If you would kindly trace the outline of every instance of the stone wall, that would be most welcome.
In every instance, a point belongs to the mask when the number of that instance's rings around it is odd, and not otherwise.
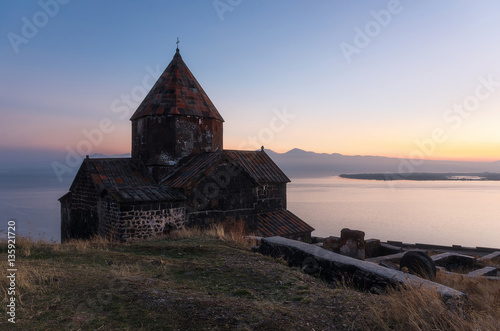
[[[185,221],[185,209],[181,203],[165,202],[154,202],[156,203],[138,204],[122,204],[120,207],[119,218],[109,223],[108,232],[113,239],[123,241],[130,241],[144,239],[170,232],[172,230],[184,227]]]
[[[249,229],[255,229],[256,225],[255,206],[257,202],[256,194],[254,184],[248,177],[230,163],[226,161],[219,164],[213,169],[210,170],[210,175],[205,177],[191,189],[186,189],[184,193],[187,198],[186,202],[187,222],[188,226],[196,226],[205,227],[213,223],[229,220],[234,221],[243,220]]]
[[[95,187],[86,171],[83,171],[79,177],[75,179],[71,194],[63,197],[61,200],[62,206],[61,240],[64,241],[71,238],[80,239],[86,239],[97,233],[98,227],[98,213],[97,204],[99,199]]]
[[[148,116],[132,121],[132,158],[141,159],[145,165],[149,165],[155,158],[158,158],[162,155],[171,155],[171,160],[166,157],[163,160],[166,166],[170,160],[171,161],[175,161],[175,145],[175,118],[172,116]]]
[[[182,158],[192,154],[215,151],[223,149],[223,122],[212,118],[201,118],[190,116],[163,115],[159,116],[149,116],[140,118],[132,121],[132,158],[140,159],[144,162],[146,166],[155,165],[164,165],[166,166],[175,164]]]
[[[259,213],[263,212],[267,212],[286,209],[287,208],[286,195],[286,183],[266,183],[257,187],[257,195],[258,203],[257,207]]]
[[[188,116],[179,116],[177,121],[175,122],[176,138],[175,154],[182,158],[189,155],[206,152],[223,151],[223,122],[212,118],[203,118]]]
[[[60,212],[61,214],[61,241],[65,241],[70,239],[71,231],[71,208],[72,204],[71,201],[73,193],[69,192],[59,199],[61,206]]]
[[[114,235],[117,230],[117,222],[120,218],[120,206],[110,195],[106,195],[98,201],[98,208],[99,218],[98,233],[101,237],[106,238],[112,240],[117,239]]]

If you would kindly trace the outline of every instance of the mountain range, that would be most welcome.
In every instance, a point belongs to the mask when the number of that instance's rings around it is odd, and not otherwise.
[[[335,153],[331,154],[323,153],[317,153],[296,148],[284,153],[277,153],[271,150],[265,150],[268,154],[282,169],[286,173],[297,175],[301,173],[305,175],[317,174],[328,175],[364,173],[384,173],[388,172],[395,173],[423,172],[434,173],[448,173],[453,172],[466,173],[471,172],[475,173],[482,172],[500,172],[500,161],[490,162],[456,161],[429,160],[393,158],[377,156],[345,155]]]
[[[463,173],[500,172],[500,161],[490,162],[454,161],[408,159],[384,157],[380,156],[343,155],[336,153],[329,154],[325,153],[318,153],[295,148],[287,152],[281,154],[267,148],[265,151],[285,173],[295,176],[331,175],[365,173],[408,173],[415,172],[438,173],[448,173],[452,172]],[[130,157],[130,154],[124,154],[109,156],[98,154],[94,154],[90,157]]]

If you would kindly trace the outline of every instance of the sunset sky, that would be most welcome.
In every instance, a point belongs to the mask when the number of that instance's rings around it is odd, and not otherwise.
[[[38,1],[4,1],[0,3],[1,108],[0,151],[3,155],[77,152],[115,154],[130,153],[131,126],[129,119],[144,96],[174,56],[177,36],[182,57],[224,118],[224,144],[226,149],[257,149],[262,145],[279,153],[298,148],[317,152],[418,158],[491,161],[500,159],[500,1],[431,1],[289,1],[228,0],[204,1],[95,1],[42,0]]]

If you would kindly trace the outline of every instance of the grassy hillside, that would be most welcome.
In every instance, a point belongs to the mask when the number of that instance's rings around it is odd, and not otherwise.
[[[131,244],[118,244],[99,239],[88,241],[75,241],[61,245],[25,240],[17,241],[17,296],[16,325],[7,322],[6,308],[8,283],[6,277],[1,278],[2,296],[0,330],[170,330],[229,329],[252,330],[270,329],[293,330],[357,329],[364,330],[404,329],[408,330],[447,329],[468,330],[477,327],[498,329],[500,312],[499,285],[469,283],[460,279],[446,279],[458,286],[469,286],[471,303],[461,311],[451,312],[434,293],[418,289],[396,290],[387,295],[371,295],[343,286],[334,286],[309,276],[296,269],[287,267],[286,263],[250,251],[251,242],[247,242],[239,233],[225,231],[219,227],[206,232],[194,231],[177,232],[166,238]],[[2,243],[1,260],[7,261],[6,245]]]

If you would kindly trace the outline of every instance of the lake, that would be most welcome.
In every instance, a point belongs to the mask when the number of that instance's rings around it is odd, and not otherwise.
[[[343,227],[364,231],[366,239],[373,238],[400,241],[408,243],[426,243],[431,244],[494,247],[500,247],[500,182],[496,181],[383,181],[347,179],[332,176],[319,178],[293,178],[292,183],[288,184],[288,209],[317,229],[312,234],[318,236],[339,235]]]
[[[500,182],[488,181],[381,181],[346,179],[330,176],[316,178],[292,177],[292,182],[288,186],[288,208],[317,230],[312,234],[317,236],[340,235],[340,230],[345,227],[364,231],[367,239],[372,238],[401,241],[409,243],[427,243],[432,244],[495,247],[500,247]],[[60,227],[59,203],[57,199],[67,192],[71,182],[60,183],[56,182],[53,175],[45,173],[34,174],[0,173],[0,229],[6,229],[8,219],[16,219],[19,234],[59,241]]]

